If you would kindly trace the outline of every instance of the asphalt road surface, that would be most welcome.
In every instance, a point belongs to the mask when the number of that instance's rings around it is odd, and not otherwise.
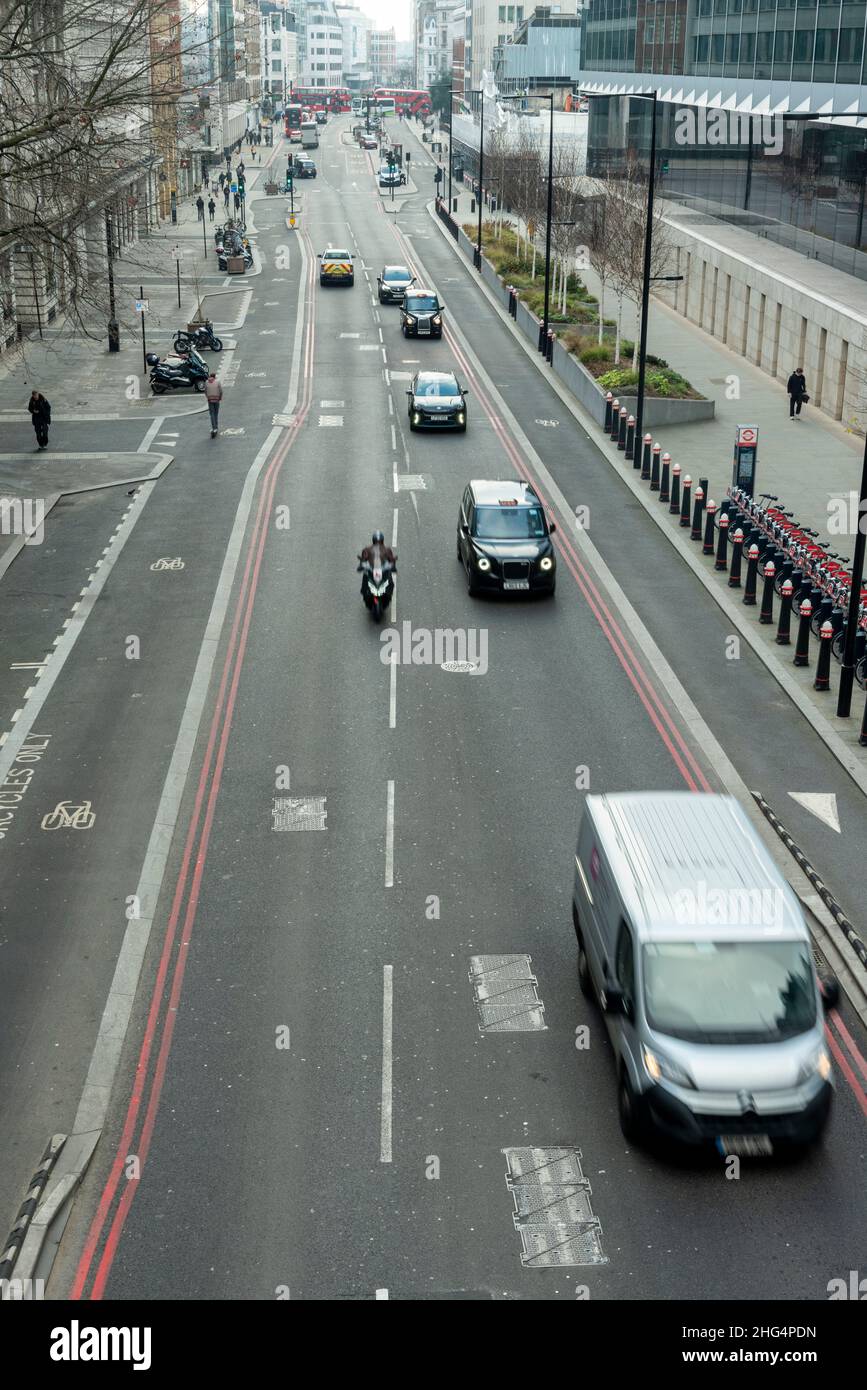
[[[201,413],[171,421],[173,464],[153,486],[71,500],[5,576],[1,698],[6,729],[44,655],[58,632],[75,636],[27,738],[40,755],[0,847],[3,971],[0,981],[0,1207],[11,1218],[48,1137],[93,1112],[103,1129],[68,1222],[49,1288],[55,1297],[242,1299],[504,1298],[647,1298],[825,1299],[827,1282],[864,1263],[865,1032],[846,1003],[828,1022],[840,1066],[835,1114],[823,1146],[798,1163],[745,1163],[736,1182],[714,1161],[666,1161],[628,1147],[619,1131],[611,1054],[600,1016],[579,995],[570,907],[574,844],[585,790],[722,789],[715,739],[749,787],[762,791],[852,914],[863,903],[864,823],[857,793],[751,654],[727,661],[725,622],[498,319],[428,211],[434,165],[405,126],[417,192],[386,212],[371,157],[350,143],[348,116],[326,127],[298,229],[286,228],[283,199],[256,203],[261,261],[214,442]],[[535,479],[559,526],[559,582],[554,600],[505,602],[470,598],[455,552],[457,502],[469,477],[515,478]],[[382,660],[381,634],[362,608],[354,557],[378,526],[400,554],[393,628],[470,630],[486,645],[483,675]],[[524,1255],[504,1151],[529,1150],[585,1179],[600,1239],[585,1263],[557,1263],[557,1226]],[[521,1032],[483,1033],[470,975],[474,957],[528,955],[545,1027]],[[405,395],[410,373],[453,366],[468,389],[469,431],[448,438],[408,433]],[[397,308],[377,304],[376,273],[402,261],[443,296],[447,329],[442,342],[403,340]],[[315,255],[331,242],[355,253],[355,287],[319,287]],[[843,831],[839,836],[788,797],[809,789],[837,793]],[[119,448],[117,423],[89,423],[89,449]],[[70,612],[104,550],[104,587]],[[579,504],[590,508],[589,551],[570,520]],[[575,1048],[579,1025],[590,1025],[590,1047]]]

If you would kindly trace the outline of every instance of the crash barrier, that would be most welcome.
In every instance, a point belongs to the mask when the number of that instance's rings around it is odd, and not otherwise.
[[[436,199],[436,211],[438,216],[455,240],[458,240],[459,227],[457,222],[450,214],[447,207],[438,196]]]
[[[648,432],[636,442],[634,417],[611,391],[606,394],[600,426],[611,442],[683,529],[733,591],[740,591],[743,606],[754,609],[760,625],[776,625],[775,641],[780,647],[793,646],[792,665],[813,674],[812,688],[819,693],[831,693],[833,658],[841,664],[845,654],[851,580],[846,557],[834,553],[814,532],[799,526],[769,493],[759,501],[733,485],[719,504],[708,495],[708,479],[693,480]],[[861,589],[857,630],[854,642],[854,680],[867,691],[867,587]],[[867,699],[859,734],[859,745],[867,748]]]

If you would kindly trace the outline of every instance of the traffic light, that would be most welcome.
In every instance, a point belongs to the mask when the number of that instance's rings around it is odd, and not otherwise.
[[[663,159],[661,163],[661,174],[669,174],[669,163],[668,159]]]
[[[438,185],[442,181],[443,177],[443,172],[442,168],[438,166],[435,175],[435,181]]]

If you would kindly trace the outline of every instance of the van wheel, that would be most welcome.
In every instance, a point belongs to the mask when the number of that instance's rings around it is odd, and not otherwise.
[[[583,939],[578,932],[578,946],[577,971],[579,986],[583,995],[590,1000],[593,996],[593,989],[589,966]]]
[[[634,1093],[630,1084],[627,1072],[623,1069],[620,1076],[618,1095],[618,1116],[621,1130],[627,1141],[637,1144],[642,1142],[644,1130]]]

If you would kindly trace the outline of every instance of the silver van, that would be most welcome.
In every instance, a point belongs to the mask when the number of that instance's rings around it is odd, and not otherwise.
[[[734,797],[675,792],[587,796],[575,859],[573,918],[578,944],[578,973],[582,991],[600,1003],[615,1054],[621,1129],[636,1144],[655,1135],[691,1145],[715,1145],[722,1154],[764,1154],[817,1141],[829,1118],[833,1088],[832,1069],[824,1038],[823,1009],[838,1001],[836,980],[819,987],[808,930],[799,903]]]

